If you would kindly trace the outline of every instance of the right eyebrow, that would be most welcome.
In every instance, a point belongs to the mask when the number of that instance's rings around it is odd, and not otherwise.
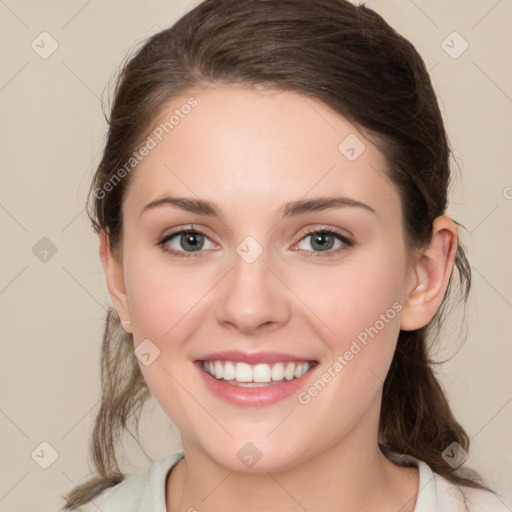
[[[140,213],[141,216],[146,211],[161,206],[173,206],[189,212],[207,216],[214,216],[219,218],[222,216],[217,206],[208,201],[190,198],[165,196],[154,200],[147,204]]]

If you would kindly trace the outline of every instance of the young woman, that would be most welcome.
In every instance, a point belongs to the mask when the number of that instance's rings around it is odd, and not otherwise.
[[[205,0],[171,27],[150,38],[124,68],[118,82],[104,154],[91,187],[91,219],[100,239],[100,253],[113,305],[107,319],[102,352],[103,400],[93,433],[92,456],[99,475],[68,495],[68,510],[90,501],[105,491],[97,511],[207,512],[256,511],[312,511],[423,512],[439,510],[501,511],[507,509],[473,472],[460,468],[469,447],[469,438],[453,415],[431,367],[428,348],[442,322],[445,306],[458,276],[460,294],[467,296],[471,270],[458,240],[456,223],[446,216],[450,147],[431,82],[417,50],[371,9],[342,0]],[[115,445],[125,425],[151,394],[180,431],[184,450],[158,459],[149,470],[125,479],[117,464]]]

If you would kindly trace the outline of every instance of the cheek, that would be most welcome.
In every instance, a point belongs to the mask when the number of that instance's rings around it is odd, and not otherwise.
[[[298,295],[308,298],[307,305],[314,312],[319,332],[325,333],[325,340],[330,358],[334,361],[338,355],[348,355],[345,359],[358,362],[349,366],[376,368],[379,374],[385,373],[392,357],[400,327],[400,317],[402,294],[406,272],[405,257],[398,251],[390,247],[377,251],[373,250],[339,266],[319,267],[308,275],[304,274]]]
[[[344,269],[326,271],[324,275],[310,275],[304,285],[311,293],[312,304],[307,304],[318,316],[315,322],[318,332],[327,333],[323,337],[325,352],[323,371],[309,388],[304,388],[298,402],[305,405],[304,414],[322,421],[327,415],[330,419],[329,426],[317,425],[324,430],[325,439],[334,439],[351,425],[375,404],[380,403],[380,393],[391,363],[400,329],[401,294],[405,265],[399,255],[391,251],[387,258],[372,259],[362,259]],[[319,286],[320,281],[324,282],[324,286]],[[305,287],[301,293],[307,293]]]
[[[176,283],[172,286],[168,278],[159,278],[155,267],[137,265],[127,271],[128,276],[126,284],[134,337],[137,341],[141,338],[160,339],[167,330],[171,328],[175,321],[175,316],[179,315],[179,302],[173,301],[173,308],[169,308],[169,303],[177,291]]]
[[[206,276],[191,278],[187,272],[177,266],[172,266],[146,252],[139,255],[132,251],[131,260],[126,266],[126,283],[135,347],[145,341],[151,354],[158,354],[150,364],[146,365],[140,360],[139,367],[150,391],[163,410],[178,428],[188,428],[188,422],[193,420],[200,424],[204,419],[200,410],[190,406],[190,396],[185,390],[190,388],[189,377],[189,348],[187,342],[197,326],[198,321],[197,314],[201,307],[200,300],[211,287]],[[145,340],[150,340],[152,344],[148,345]],[[187,418],[184,425],[182,419]]]
[[[167,263],[165,255],[158,254],[155,249],[147,250],[134,247],[130,249],[130,259],[126,261],[125,272],[126,287],[135,340],[147,338],[163,341],[173,337],[176,331],[181,329],[192,319],[194,310],[201,299],[212,286],[213,275],[211,271],[204,267],[173,264]]]
[[[296,284],[302,291],[302,296],[307,298],[312,308],[334,331],[339,332],[345,331],[346,326],[359,324],[363,327],[371,325],[397,301],[401,301],[406,274],[404,258],[395,252],[391,252],[384,256],[379,256],[378,252],[374,252],[350,261],[342,262],[339,266],[325,267],[319,267],[301,275],[302,284]]]

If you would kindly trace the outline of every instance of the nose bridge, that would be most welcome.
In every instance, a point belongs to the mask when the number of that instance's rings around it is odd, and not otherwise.
[[[232,324],[242,331],[247,332],[256,329],[264,324],[285,322],[289,311],[284,287],[268,268],[272,263],[272,258],[269,250],[265,248],[253,236],[248,236],[236,247],[232,262],[233,267],[226,279],[217,308],[217,317],[219,322]]]

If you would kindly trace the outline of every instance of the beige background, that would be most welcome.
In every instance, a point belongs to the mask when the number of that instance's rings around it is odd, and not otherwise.
[[[89,227],[83,208],[89,182],[100,156],[105,128],[100,98],[107,98],[109,80],[128,50],[142,40],[169,25],[193,4],[183,0],[138,2],[99,0],[46,2],[6,0],[0,3],[3,66],[0,72],[1,144],[2,176],[0,198],[1,247],[0,300],[2,311],[0,424],[1,468],[0,511],[56,511],[63,505],[60,495],[89,476],[88,442],[99,399],[99,351],[106,306],[110,304],[99,259],[97,239]],[[510,329],[512,310],[511,234],[512,230],[512,183],[511,160],[512,72],[510,67],[512,0],[376,0],[366,2],[416,45],[432,74],[462,177],[454,189],[449,213],[468,228],[463,236],[474,271],[474,289],[468,308],[468,338],[464,346],[460,346],[460,322],[449,327],[437,358],[452,358],[439,369],[455,414],[471,436],[473,449],[468,464],[483,473],[512,509],[512,347]],[[158,458],[179,448],[179,437],[157,405],[150,403],[140,431],[149,457]],[[150,465],[140,450],[130,440],[122,469],[134,473]],[[58,42],[58,49],[44,60],[30,45],[45,30]],[[441,43],[456,30],[470,46],[457,59],[449,56]],[[43,263],[31,250],[43,236],[50,239],[58,251]],[[52,449],[59,457],[45,470],[34,461],[49,463]],[[462,40],[450,37],[451,52],[462,49]],[[39,446],[45,440],[52,448]]]

